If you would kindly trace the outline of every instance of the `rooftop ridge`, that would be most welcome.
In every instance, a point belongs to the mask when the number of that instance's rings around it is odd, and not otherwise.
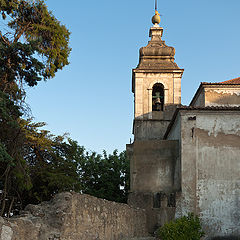
[[[236,78],[229,80],[221,82],[219,83],[226,84],[240,84],[240,77]]]

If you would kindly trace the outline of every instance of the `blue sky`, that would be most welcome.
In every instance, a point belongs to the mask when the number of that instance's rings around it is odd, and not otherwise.
[[[133,95],[131,91],[131,70],[137,66],[139,48],[146,45],[149,40],[148,33],[152,24],[151,19],[154,14],[154,0],[124,0],[118,1],[100,0],[46,0],[47,6],[60,21],[67,26],[71,33],[70,45],[72,49],[70,57],[70,64],[61,71],[59,71],[54,79],[41,83],[36,87],[27,89],[27,101],[31,108],[36,121],[43,121],[48,124],[47,129],[56,135],[68,132],[71,138],[76,140],[88,150],[100,152],[105,148],[109,153],[116,149],[120,151],[125,150],[125,145],[132,138],[133,104]],[[240,17],[239,13],[240,7],[240,0],[159,0],[158,7],[162,20],[160,25],[164,28],[163,38],[167,45],[175,47],[176,52],[175,60],[179,67],[185,69],[182,81],[182,103],[187,105],[201,82],[218,82],[231,79],[240,76]]]

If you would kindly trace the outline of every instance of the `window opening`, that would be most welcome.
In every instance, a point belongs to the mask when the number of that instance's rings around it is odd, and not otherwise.
[[[153,86],[152,95],[152,111],[163,111],[164,107],[164,86],[162,84],[158,83]]]

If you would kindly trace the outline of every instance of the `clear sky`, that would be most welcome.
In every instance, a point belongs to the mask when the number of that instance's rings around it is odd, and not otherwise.
[[[109,153],[116,149],[122,152],[131,137],[133,116],[133,95],[131,91],[131,69],[137,67],[139,47],[146,46],[149,40],[148,33],[152,24],[151,19],[154,14],[154,0],[124,0],[118,1],[114,0],[46,0],[47,5],[53,13],[72,33],[70,43],[72,50],[70,57],[70,64],[57,74],[55,78],[39,84],[37,87],[27,90],[27,101],[30,105],[35,121],[43,121],[48,124],[47,129],[56,135],[68,132],[71,138],[77,141],[89,150],[100,152],[105,148]],[[240,0],[159,0],[158,7],[162,20],[160,25],[164,28],[163,38],[167,45],[175,47],[176,52],[175,60],[179,67],[185,69],[182,81],[182,104],[188,105],[200,82],[219,82],[240,76],[240,17],[239,13],[240,7]]]

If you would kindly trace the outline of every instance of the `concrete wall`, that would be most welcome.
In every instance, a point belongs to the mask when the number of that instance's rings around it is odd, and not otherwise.
[[[43,203],[40,205],[28,205],[23,215],[8,220],[0,217],[0,240],[55,240],[59,239],[64,240],[107,240],[120,240],[129,237],[147,236],[146,223],[146,215],[144,210],[136,209],[132,208],[125,204],[120,204],[97,198],[88,195],[84,195],[73,193],[60,193],[51,202]]]
[[[204,228],[209,237],[216,236],[240,235],[240,213],[239,209],[240,197],[240,121],[240,111],[189,111],[183,110],[178,114],[181,118],[181,185],[182,191],[180,200],[176,203],[177,207],[176,211],[178,216],[184,215],[188,212],[194,212],[200,215],[203,221]]]

